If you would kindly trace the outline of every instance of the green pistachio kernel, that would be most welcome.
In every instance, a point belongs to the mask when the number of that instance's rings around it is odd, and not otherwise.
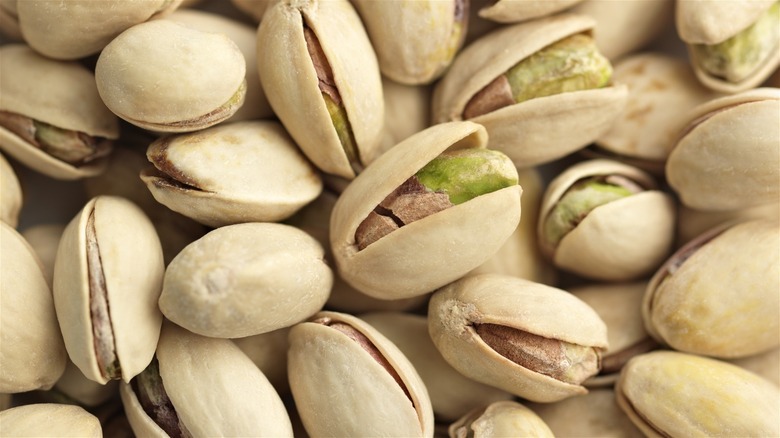
[[[354,171],[358,174],[360,161],[358,151],[351,126],[345,109],[342,104],[338,104],[326,93],[322,93],[328,112],[348,160]]]
[[[74,164],[82,162],[96,153],[96,145],[94,141],[84,134],[75,131],[63,129],[38,121],[33,121],[35,128],[35,138],[41,146],[41,149],[53,156],[63,161]]]

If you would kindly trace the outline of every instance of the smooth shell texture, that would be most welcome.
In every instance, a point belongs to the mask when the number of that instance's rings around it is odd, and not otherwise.
[[[714,238],[699,248],[667,277],[667,266],[662,267],[649,283],[643,305],[643,315],[647,330],[657,339],[680,351],[726,358],[747,356],[780,346],[780,317],[777,310],[780,306],[780,276],[780,251],[777,244],[780,239],[780,225],[771,221],[750,221],[730,227],[724,231],[714,230],[702,236],[705,241],[714,234]],[[686,248],[670,258],[669,263],[673,263]]]
[[[555,436],[560,437],[626,438],[643,438],[644,436],[620,409],[617,404],[614,391],[610,389],[591,389],[587,394],[569,398],[560,402],[540,404],[530,403],[526,405],[535,412],[548,426]]]
[[[471,119],[486,127],[490,140],[489,147],[508,154],[518,168],[530,167],[560,158],[585,146],[606,132],[625,105],[628,89],[623,85],[611,85],[604,88],[562,93],[533,99],[517,104],[507,106]],[[502,28],[484,36],[467,47],[457,56],[448,72],[436,86],[433,97],[433,122],[439,123],[451,120],[461,120],[463,111],[469,100],[484,87],[522,60],[549,45],[568,36],[583,32],[591,32],[595,23],[592,19],[580,15],[565,14]]]
[[[350,326],[365,336],[395,371],[408,392],[408,396],[390,373],[358,344],[340,331],[315,322],[304,322],[293,327],[289,334],[288,373],[295,403],[309,436],[374,436],[433,437],[433,412],[426,388],[411,363],[395,345],[368,324],[353,316],[334,312],[320,312],[312,320],[327,318]]]
[[[104,105],[95,86],[95,78],[90,71],[78,63],[54,61],[39,55],[25,45],[13,44],[0,47],[0,95],[0,110],[16,113],[65,129],[83,132],[91,136],[114,139],[119,137],[118,119]],[[0,127],[0,148],[32,169],[57,179],[75,179],[95,175],[103,171],[107,160],[97,160],[79,167],[75,167],[51,156],[4,128]]]
[[[667,181],[687,207],[705,210],[726,210],[743,208],[777,201],[780,194],[780,123],[780,89],[762,88],[708,102],[698,107],[690,113],[688,127],[683,131],[666,164]]]
[[[465,436],[476,438],[492,438],[518,436],[549,438],[555,437],[548,426],[531,410],[520,404],[512,401],[500,401],[489,405],[474,419],[475,412],[467,415],[449,426],[450,438]],[[464,431],[468,435],[461,435]]]
[[[337,134],[318,85],[318,78],[304,39],[303,28],[304,24],[311,28],[316,35],[333,72],[334,78],[352,129],[362,165],[368,165],[375,157],[381,140],[384,110],[379,67],[368,37],[354,9],[347,0],[320,1],[316,0],[285,0],[267,9],[257,33],[258,66],[263,86],[271,106],[290,134],[313,163],[325,172],[347,178],[355,176]]]
[[[19,25],[17,7],[17,0],[0,0],[0,32],[11,40],[14,41],[22,41],[24,38],[21,32]]]
[[[735,35],[752,24],[777,1],[775,0],[725,1],[695,0],[678,0],[676,4],[676,25],[678,34],[683,41],[690,44],[717,44]]]
[[[60,239],[65,228],[65,224],[43,224],[25,228],[22,235],[33,249],[40,260],[47,283],[51,289],[53,286],[53,276],[55,260]]]
[[[731,364],[698,356],[668,351],[659,351],[639,356],[631,360],[624,368],[615,389],[618,403],[635,424],[647,437],[682,436],[780,436],[780,389],[767,380]]]
[[[13,228],[17,227],[19,214],[22,206],[23,196],[19,182],[15,172],[6,159],[0,153],[0,186],[2,189],[0,192],[0,221],[4,222]]]
[[[110,381],[106,384],[102,384],[88,379],[84,375],[73,362],[69,360],[66,365],[64,373],[58,380],[53,389],[61,395],[72,400],[73,403],[86,407],[96,407],[110,400],[115,398],[119,387],[118,381]]]
[[[4,222],[0,222],[0,243],[2,247],[0,254],[0,343],[0,393],[12,393],[51,388],[64,371],[66,364],[67,356],[58,325],[51,294],[39,262],[32,249],[18,233]]]
[[[553,14],[569,8],[581,2],[583,0],[497,0],[489,6],[481,8],[478,13],[481,18],[503,23],[514,23]]]
[[[695,210],[682,205],[678,210],[677,233],[677,242],[688,242],[710,229],[722,224],[729,222],[740,222],[755,219],[767,219],[775,221],[776,223],[780,222],[780,199],[778,202],[770,203],[742,209],[721,211],[716,212]]]
[[[422,84],[431,82],[441,75],[451,62],[458,48],[453,42],[452,34],[456,26],[455,15],[456,0],[443,1],[437,0],[409,0],[391,1],[357,0],[354,3],[365,25],[377,55],[382,74],[395,81],[407,84]],[[465,25],[460,31],[465,35],[466,30]]]
[[[231,338],[254,335],[289,326],[307,318],[321,309],[327,299],[332,283],[333,274],[323,259],[325,253],[316,240],[302,231],[287,225],[267,223],[248,223],[223,227],[215,230],[185,248],[168,266],[159,305],[164,315],[173,322],[191,331],[205,336]]]
[[[243,93],[227,113],[220,108],[236,99],[236,95],[245,83],[246,63],[237,45],[225,35],[202,32],[168,20],[154,20],[133,27],[119,35],[102,51],[97,63],[95,72],[98,90],[104,102],[118,116],[142,128],[172,132],[192,131],[218,123],[232,115],[243,100]]]
[[[780,370],[780,347],[779,347],[764,353],[728,361],[740,367],[757,374],[772,382],[780,388],[780,373],[777,372]]]
[[[685,61],[658,53],[643,53],[623,59],[614,66],[613,80],[627,85],[629,94],[625,110],[616,120],[609,131],[597,139],[596,144],[602,148],[620,155],[639,158],[664,163],[686,122],[688,114],[697,106],[718,96],[718,94],[704,87],[698,82]],[[656,3],[643,1],[622,1],[614,4],[635,3]]]
[[[547,188],[541,210],[538,233],[542,251],[551,256],[556,266],[590,278],[613,281],[632,279],[651,272],[663,262],[671,250],[674,237],[675,209],[672,197],[656,189],[656,184],[648,174],[636,168],[609,160],[592,160],[574,165],[556,177]],[[543,226],[547,217],[568,189],[579,180],[599,175],[620,175],[638,183],[647,190],[602,205],[590,211],[559,243],[557,247],[553,247],[544,239]]]
[[[384,154],[346,188],[335,205],[331,218],[331,246],[340,275],[346,281],[365,294],[384,299],[399,299],[422,295],[455,280],[481,264],[500,248],[518,225],[520,218],[522,189],[519,185],[505,188],[473,199],[411,223],[387,235],[359,252],[355,240],[355,231],[368,214],[390,193],[434,158],[446,150],[485,146],[486,140],[485,129],[472,122],[452,122],[431,127],[406,139]],[[489,220],[490,226],[484,224]]]
[[[156,173],[142,173],[141,177],[157,201],[182,214],[212,227],[245,222],[269,222],[283,220],[317,197],[322,189],[322,182],[314,167],[309,163],[280,124],[273,121],[253,121],[222,125],[193,133],[163,138],[151,144],[146,154],[157,167],[190,187],[170,183],[168,178],[162,178]]]
[[[99,52],[118,35],[126,29],[143,22],[156,15],[174,10],[180,4],[181,0],[169,2],[165,0],[141,1],[112,0],[90,1],[29,1],[23,0],[18,2],[17,9],[20,27],[26,41],[38,52],[50,58],[59,59],[79,59]]]
[[[261,334],[247,337],[231,339],[253,362],[264,374],[280,395],[285,395],[290,393],[289,383],[287,373],[287,356],[289,327],[284,328]]]
[[[509,399],[513,396],[507,392],[472,380],[459,373],[446,362],[434,345],[428,333],[428,320],[423,316],[397,312],[382,312],[362,315],[362,319],[380,332],[398,347],[415,367],[428,391],[436,418],[440,421],[453,421],[473,410],[494,402]]]
[[[80,406],[65,404],[53,404],[44,403],[19,406],[0,412],[0,426],[3,436],[14,437],[43,437],[48,436],[85,438],[90,437],[100,438],[103,436],[100,421],[93,415]]]
[[[406,138],[430,126],[430,104],[432,87],[428,86],[421,86],[405,85],[383,78],[382,82],[385,108],[385,117],[382,140],[380,150],[380,155]]]
[[[511,327],[534,334],[583,346],[606,349],[608,345],[606,327],[593,309],[567,292],[544,285],[513,277],[490,274],[485,274],[461,279],[437,291],[430,300],[428,314],[430,335],[445,360],[463,375],[486,384],[498,387],[531,401],[551,402],[587,392],[584,387],[567,383],[525,368],[499,354],[483,341],[473,328],[473,325],[489,323]]]
[[[117,358],[121,367],[122,378],[126,383],[145,368],[153,357],[159,336],[162,318],[157,302],[161,289],[164,267],[159,239],[151,222],[135,204],[122,198],[109,196],[101,196],[92,199],[68,225],[61,238],[55,263],[53,296],[58,319],[69,356],[86,377],[100,383],[107,383],[98,367],[90,308],[90,292],[88,274],[86,228],[90,214],[94,214],[94,224],[106,289],[106,293]]]

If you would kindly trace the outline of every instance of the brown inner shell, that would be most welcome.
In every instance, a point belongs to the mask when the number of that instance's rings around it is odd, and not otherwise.
[[[606,355],[602,358],[601,370],[599,374],[604,375],[618,373],[627,362],[635,356],[657,349],[659,345],[656,341],[649,337],[638,341],[630,346],[612,354]]]
[[[159,366],[156,355],[147,368],[135,378],[131,382],[131,386],[147,416],[151,419],[172,438],[186,438],[191,437],[191,433],[187,429],[180,419],[164,387],[159,371]]]

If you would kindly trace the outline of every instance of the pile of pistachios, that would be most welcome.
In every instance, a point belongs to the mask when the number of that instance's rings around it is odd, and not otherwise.
[[[0,0],[0,436],[214,437],[601,437],[780,437],[780,1],[774,0],[194,0]]]

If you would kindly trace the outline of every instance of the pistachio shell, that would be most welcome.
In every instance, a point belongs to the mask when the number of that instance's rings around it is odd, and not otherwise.
[[[432,88],[428,86],[415,86],[399,84],[384,77],[382,81],[385,109],[385,117],[383,135],[379,156],[406,138],[430,126],[430,100]]]
[[[252,361],[263,373],[279,394],[288,395],[290,391],[287,373],[287,351],[289,346],[288,341],[289,327],[280,329],[269,332],[242,338],[233,339],[233,341]]]
[[[19,26],[17,7],[18,0],[0,0],[0,32],[13,41],[21,41],[24,39]]]
[[[551,402],[587,392],[580,384],[569,383],[523,366],[499,353],[478,333],[476,326],[488,324],[505,327],[563,344],[599,351],[607,348],[606,327],[593,309],[575,297],[561,290],[513,277],[490,274],[462,278],[437,291],[430,300],[428,314],[430,335],[442,355],[449,364],[464,375],[477,381],[498,387],[531,401]],[[574,369],[577,365],[568,361],[547,363],[544,359],[540,359],[539,367],[548,365],[563,371]]]
[[[100,2],[80,1],[53,2],[47,1],[20,1],[17,6],[20,27],[26,41],[38,52],[50,58],[71,60],[85,57],[99,52],[118,35],[125,30],[158,15],[167,13],[177,8],[182,0],[124,1],[109,0]]]
[[[246,64],[239,48],[225,35],[202,32],[167,20],[155,20],[132,27],[116,37],[101,53],[96,66],[95,76],[100,97],[115,114],[133,124],[146,129],[168,132],[184,132],[202,129],[220,122],[232,116],[243,103],[246,86],[245,74]]]
[[[473,437],[478,438],[493,438],[515,436],[529,436],[547,438],[555,437],[549,428],[533,411],[518,403],[511,401],[500,401],[466,415],[449,427],[449,434],[451,438]]]
[[[118,391],[118,381],[111,381],[106,384],[101,384],[88,379],[84,375],[73,362],[69,360],[66,366],[63,374],[54,386],[54,390],[62,394],[73,402],[85,407],[96,407],[115,397]]]
[[[776,123],[780,115],[780,90],[769,88],[751,90],[734,96],[725,97],[700,105],[689,114],[687,126],[682,132],[666,163],[667,180],[686,206],[703,210],[728,210],[748,207],[777,201],[780,191],[780,124]]]
[[[522,189],[518,186],[511,186],[473,199],[411,223],[385,236],[362,250],[358,250],[355,238],[356,229],[368,215],[384,198],[425,165],[444,151],[475,147],[482,148],[486,142],[485,130],[480,126],[470,122],[452,122],[431,127],[404,140],[382,156],[348,186],[335,205],[331,219],[331,245],[339,272],[343,279],[365,294],[384,299],[398,299],[422,295],[455,280],[482,263],[501,247],[517,226],[520,214],[520,200]],[[491,226],[485,227],[485,221],[489,218]]]
[[[776,0],[755,0],[742,2],[698,0],[681,0],[676,3],[676,11],[675,15],[677,31],[683,41],[690,44],[714,44],[719,43],[733,36],[753,23],[774,4]]]
[[[0,290],[2,306],[0,306],[0,367],[3,371],[0,375],[0,393],[12,393],[51,388],[65,369],[67,355],[57,323],[50,290],[45,279],[40,263],[30,246],[15,230],[3,222],[0,222],[0,243],[2,247],[0,263]]]
[[[368,38],[357,14],[347,0],[327,1],[311,0],[301,1],[284,0],[268,9],[258,30],[258,66],[262,83],[272,107],[290,134],[313,163],[325,172],[352,179],[355,175],[320,91],[318,77],[304,38],[303,25],[314,31],[331,69],[357,147],[360,165],[365,167],[375,158],[381,137],[384,112],[379,68]]]
[[[585,146],[606,132],[625,105],[628,90],[622,85],[610,85],[603,88],[563,93],[526,100],[470,119],[484,125],[490,138],[490,147],[508,155],[519,169],[560,158]],[[464,109],[471,98],[496,78],[505,73],[516,64],[547,46],[566,37],[579,33],[591,33],[594,21],[586,16],[563,14],[556,16],[511,26],[492,32],[464,49],[456,58],[448,72],[436,86],[433,98],[433,118],[435,123],[453,120],[462,120]]]
[[[749,371],[757,374],[768,380],[772,381],[775,385],[780,386],[780,373],[777,372],[780,368],[780,348],[776,348],[763,353],[728,361],[734,364]]]
[[[753,207],[735,210],[719,211],[716,212],[695,210],[682,205],[678,208],[677,239],[678,242],[687,242],[692,240],[701,234],[710,229],[728,222],[740,222],[755,219],[768,219],[776,222],[780,221],[780,200],[777,202],[764,204]]]
[[[318,195],[322,189],[322,183],[315,169],[300,152],[282,126],[275,121],[251,121],[222,125],[193,133],[161,138],[150,145],[146,155],[156,168],[143,171],[140,176],[156,199],[173,210],[209,226],[216,227],[235,223],[277,221],[287,218]]]
[[[33,249],[41,262],[47,283],[51,290],[53,287],[53,276],[55,260],[58,247],[65,225],[57,224],[44,224],[26,228],[21,234]]]
[[[162,319],[157,303],[161,287],[164,267],[159,239],[150,221],[137,206],[120,197],[101,196],[91,200],[67,226],[60,241],[55,263],[53,296],[58,319],[69,356],[86,377],[100,383],[106,383],[109,379],[104,375],[107,364],[101,369],[98,358],[101,343],[96,339],[92,307],[96,302],[99,292],[90,286],[97,265],[88,261],[95,258],[90,253],[89,223],[94,222],[94,237],[99,253],[99,268],[104,278],[105,300],[108,306],[107,318],[110,322],[114,349],[113,354],[121,369],[121,378],[126,382],[143,370],[152,358],[158,340]]]
[[[549,15],[565,10],[582,1],[581,0],[498,0],[490,5],[479,10],[479,16],[483,18],[503,23],[512,23],[524,21]]]
[[[624,368],[615,389],[618,405],[647,437],[678,436],[778,436],[780,432],[780,389],[767,380],[733,365],[715,360],[677,352],[659,351],[635,357]]]
[[[6,159],[0,153],[0,185],[3,189],[0,192],[0,221],[4,222],[13,228],[17,227],[19,214],[22,206],[23,197],[19,181],[13,169]]]
[[[247,223],[218,228],[188,246],[172,261],[166,272],[159,305],[165,317],[190,331],[206,336],[228,338],[243,337],[267,332],[292,325],[309,317],[321,309],[327,298],[332,284],[332,273],[323,260],[323,250],[315,240],[304,232],[288,225],[265,223]]]
[[[3,79],[0,86],[3,97],[0,101],[0,110],[22,115],[63,129],[82,132],[90,136],[115,139],[119,136],[118,120],[103,104],[95,86],[95,78],[89,70],[74,62],[61,62],[42,57],[24,44],[4,45],[0,51],[0,75]],[[0,127],[0,148],[30,168],[57,179],[77,179],[101,173],[105,167],[106,159],[98,159],[77,167],[56,158],[39,149],[6,128]]]
[[[100,423],[96,417],[79,406],[60,404],[34,404],[11,408],[0,413],[0,428],[4,436],[27,436],[92,437],[99,438],[103,436]]]
[[[780,297],[777,292],[780,288],[780,257],[777,250],[777,242],[780,237],[780,227],[776,222],[756,220],[709,231],[682,248],[661,267],[649,283],[643,305],[643,315],[648,332],[656,339],[682,351],[725,358],[741,357],[762,352],[780,345]]]

